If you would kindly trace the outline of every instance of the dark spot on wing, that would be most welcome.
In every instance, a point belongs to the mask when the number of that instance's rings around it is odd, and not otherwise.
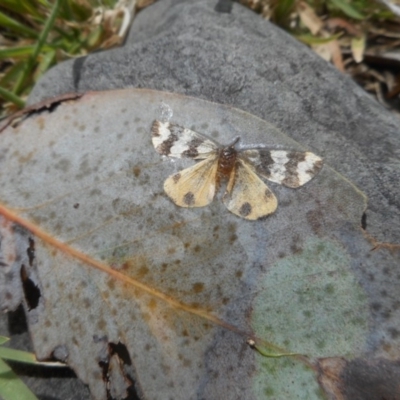
[[[181,175],[182,174],[178,173],[174,175],[173,175],[172,179],[175,184],[180,180],[181,176]]]
[[[287,154],[287,158],[290,160],[285,164],[286,168],[292,168],[290,167],[297,169],[297,165],[301,162],[305,161],[306,157],[306,153],[304,152],[288,152]]]
[[[182,156],[190,158],[194,158],[198,156],[198,151],[196,147],[189,147],[189,149],[184,151],[182,154]]]
[[[156,120],[153,123],[151,130],[152,135],[153,137],[157,137],[160,136],[159,132],[160,128],[160,122]]]
[[[246,202],[244,203],[243,203],[239,210],[239,214],[244,217],[249,216],[252,210],[252,208],[250,204],[251,203]]]
[[[296,175],[291,174],[286,171],[286,175],[284,179],[282,180],[282,184],[288,187],[292,188],[296,188],[300,186],[300,182],[298,177],[296,173]]]
[[[275,197],[273,193],[267,188],[266,188],[265,192],[265,196],[267,201],[274,198]]]
[[[172,135],[177,136],[177,137],[182,136],[183,132],[185,129],[185,128],[179,125],[175,124],[170,124],[168,125],[169,131],[170,131]]]
[[[171,153],[171,149],[174,144],[178,139],[178,136],[175,135],[171,133],[169,137],[156,148],[157,152],[163,155],[168,155]]]
[[[184,195],[183,200],[186,205],[191,206],[195,204],[195,200],[194,195],[192,192],[189,192]]]
[[[287,152],[287,156],[289,160],[285,165],[286,172],[285,173],[285,177],[282,182],[283,185],[294,188],[299,186],[300,184],[298,173],[298,163],[305,161],[306,153],[302,152]]]
[[[178,125],[172,124],[168,124],[167,128],[170,134],[166,140],[156,147],[156,151],[163,155],[169,155],[171,148],[174,144],[179,138],[182,134],[184,128]],[[152,137],[160,137],[160,122],[156,120],[152,126]]]
[[[260,171],[268,178],[271,174],[270,167],[275,163],[271,156],[271,152],[269,151],[260,151],[259,153],[259,157],[260,161],[256,164],[256,168]]]
[[[319,160],[315,162],[311,168],[306,171],[309,175],[313,176],[317,174],[322,167],[323,164],[322,160]]]
[[[186,150],[181,154],[184,156],[190,158],[194,158],[198,156],[198,147],[205,141],[199,138],[195,138],[188,143],[188,150]]]

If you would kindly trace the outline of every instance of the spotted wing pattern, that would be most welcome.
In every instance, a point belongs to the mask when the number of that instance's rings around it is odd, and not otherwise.
[[[167,122],[163,122],[155,120],[152,126],[152,142],[157,152],[163,155],[171,157],[182,158],[205,159],[212,154],[216,152],[219,147],[218,144],[205,136],[191,130],[178,125]]]
[[[167,178],[164,184],[164,189],[166,193],[173,201],[177,205],[183,207],[202,207],[211,203],[215,195],[216,187],[216,177],[218,165],[218,157],[215,155],[211,155],[210,157],[200,162],[189,168],[183,170]]]
[[[276,150],[250,149],[240,153],[242,158],[251,165],[253,165],[256,172],[263,177],[273,182],[292,188],[296,188],[302,186],[314,177],[322,167],[322,159],[311,152],[300,152]]]
[[[277,207],[277,200],[275,196],[272,192],[247,163],[239,159],[236,164],[230,176],[226,191],[223,197],[223,201],[228,210],[238,216],[250,220],[255,220],[266,216],[273,213]]]

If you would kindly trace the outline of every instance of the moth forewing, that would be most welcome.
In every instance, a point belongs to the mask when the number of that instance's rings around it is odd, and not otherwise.
[[[250,220],[256,220],[271,214],[276,210],[278,202],[275,196],[261,179],[257,175],[253,170],[244,160],[238,159],[232,172],[225,193],[223,197],[223,201],[228,210],[238,216]]]
[[[219,146],[210,139],[205,136],[176,124],[154,120],[152,127],[152,143],[157,152],[163,155],[171,157],[180,158],[205,159],[217,151]]]
[[[273,182],[292,188],[297,188],[303,185],[313,178],[319,171],[322,167],[322,159],[316,155],[310,152],[303,152],[276,150],[255,149],[251,149],[242,151],[242,157],[249,163],[254,166],[256,173]]]
[[[167,178],[164,184],[164,189],[166,193],[176,205],[183,207],[202,207],[208,205],[214,199],[216,188],[218,161],[217,155],[215,154],[202,161]]]

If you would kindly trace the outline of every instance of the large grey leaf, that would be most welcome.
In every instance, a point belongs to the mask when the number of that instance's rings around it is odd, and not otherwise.
[[[142,397],[148,399],[252,399],[321,398],[322,389],[332,392],[326,360],[345,360],[334,365],[338,375],[356,358],[363,359],[373,338],[369,325],[371,294],[361,283],[360,263],[367,269],[378,259],[360,226],[367,199],[355,186],[326,165],[313,181],[296,190],[270,183],[279,203],[277,211],[265,220],[247,221],[228,212],[218,197],[208,208],[188,209],[175,206],[163,192],[163,182],[172,173],[194,163],[189,160],[164,159],[152,148],[150,132],[151,123],[165,109],[173,111],[172,121],[210,136],[225,144],[240,135],[243,145],[262,145],[293,150],[306,150],[265,121],[236,109],[183,96],[147,90],[120,90],[85,94],[81,99],[62,102],[51,109],[41,109],[2,131],[0,147],[0,196],[2,269],[1,282],[1,304],[3,309],[15,309],[22,300],[28,317],[29,327],[37,355],[44,359],[53,355],[66,361],[89,386],[95,399],[123,398],[132,382]],[[271,353],[297,353],[280,359],[265,357]],[[247,344],[249,337],[254,340],[258,351]]]

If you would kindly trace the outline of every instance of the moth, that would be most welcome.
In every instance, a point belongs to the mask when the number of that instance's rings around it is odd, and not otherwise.
[[[240,138],[228,145],[224,146],[199,133],[172,123],[155,120],[152,126],[152,142],[155,149],[161,155],[178,158],[189,158],[201,161],[190,167],[168,177],[164,184],[164,190],[176,205],[183,207],[204,207],[212,202],[218,189],[223,181],[227,181],[226,189],[222,201],[229,211],[238,216],[250,220],[256,220],[272,214],[276,209],[278,203],[276,197],[260,177],[291,188],[297,188],[303,185],[313,178],[322,168],[322,159],[311,152],[305,152],[274,150],[259,148],[237,150],[236,145]]]

